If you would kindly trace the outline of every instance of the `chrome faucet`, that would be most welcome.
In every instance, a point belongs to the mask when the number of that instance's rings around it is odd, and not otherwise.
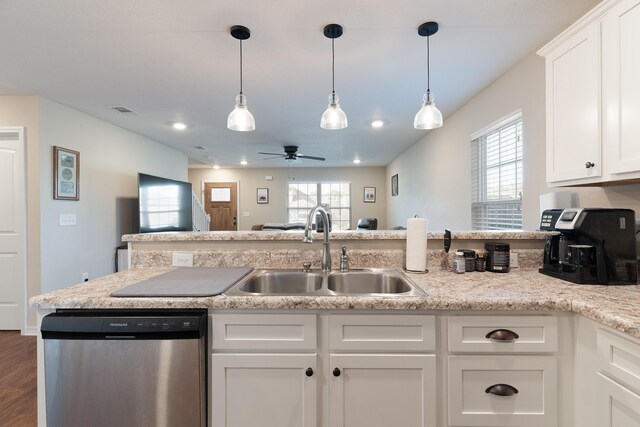
[[[314,216],[319,212],[323,226],[324,235],[322,261],[322,270],[327,272],[331,270],[331,257],[330,252],[329,229],[329,220],[326,209],[323,205],[318,205],[312,208],[308,216],[306,226],[304,232],[303,243],[313,243],[313,233],[311,229]]]

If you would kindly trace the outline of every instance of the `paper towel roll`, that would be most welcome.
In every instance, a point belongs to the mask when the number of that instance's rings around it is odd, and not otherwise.
[[[406,244],[406,269],[411,271],[422,272],[426,271],[427,239],[427,227],[428,221],[424,218],[409,218],[407,221]]]

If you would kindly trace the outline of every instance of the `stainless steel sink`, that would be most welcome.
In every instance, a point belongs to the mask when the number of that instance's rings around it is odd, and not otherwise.
[[[260,270],[249,276],[245,281],[239,284],[238,289],[244,293],[267,294],[304,294],[316,291],[322,288],[323,278],[322,273],[297,271],[276,271]]]
[[[344,294],[405,294],[412,291],[413,287],[404,276],[393,270],[379,271],[360,271],[340,272],[330,273],[327,278],[327,288],[334,292]]]
[[[297,270],[256,270],[240,282],[224,293],[230,296],[244,295],[265,296],[378,296],[398,297],[403,296],[423,296],[427,294],[399,271],[387,269],[369,269],[365,270],[353,270],[346,272],[333,271],[329,272],[314,271],[308,272]]]

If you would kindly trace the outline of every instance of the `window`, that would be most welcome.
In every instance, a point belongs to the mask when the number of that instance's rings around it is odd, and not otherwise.
[[[329,204],[333,230],[346,230],[350,229],[350,220],[351,216],[350,201],[350,182],[335,182],[307,183],[292,182],[288,184],[287,217],[287,222],[291,223],[300,222],[306,222],[308,215],[312,208],[320,203]]]
[[[484,130],[473,135],[471,143],[471,163],[472,229],[480,230],[522,229],[522,186],[523,176],[522,172],[523,162],[522,120],[521,113],[519,112]]]

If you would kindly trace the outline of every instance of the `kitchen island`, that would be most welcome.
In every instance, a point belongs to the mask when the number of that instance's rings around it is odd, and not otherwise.
[[[480,248],[484,240],[508,240],[519,254],[520,266],[507,274],[473,272],[456,275],[447,268],[450,255],[440,250],[441,234],[429,235],[428,274],[404,273],[427,293],[417,297],[325,296],[224,296],[189,298],[112,298],[109,293],[170,270],[171,250],[193,252],[195,266],[238,265],[237,253],[246,264],[259,268],[298,268],[302,260],[319,263],[319,244],[297,246],[300,234],[258,232],[242,234],[146,235],[124,236],[129,241],[134,270],[125,271],[30,299],[42,316],[57,309],[176,308],[208,308],[210,315],[211,425],[234,425],[231,421],[244,412],[238,398],[250,391],[226,378],[224,373],[264,372],[255,382],[273,391],[266,394],[295,399],[273,404],[276,412],[291,416],[290,407],[299,408],[299,425],[358,425],[353,415],[367,410],[358,396],[367,395],[372,403],[385,391],[423,398],[404,401],[407,425],[418,419],[422,426],[489,425],[601,426],[607,410],[615,411],[617,406],[603,404],[621,399],[634,415],[640,414],[640,405],[628,402],[637,392],[640,350],[640,286],[579,286],[539,274],[536,268],[541,259],[541,243],[546,233],[506,235],[474,233],[454,233],[454,247]],[[402,269],[404,232],[366,233],[332,234],[333,242],[349,245],[354,268],[380,267]],[[504,411],[509,408],[508,397],[493,397],[483,392],[473,405],[490,404],[486,411],[468,406],[474,378],[485,372],[529,384],[521,393],[506,422]],[[506,342],[484,339],[485,330],[513,330],[522,338]],[[370,373],[378,382],[363,389],[357,380],[360,373]],[[390,386],[406,373],[406,392]],[[283,370],[301,374],[275,380],[272,374]],[[224,338],[235,330],[242,330],[245,335]],[[599,386],[608,395],[592,393]],[[613,356],[607,363],[605,345]],[[277,336],[262,336],[275,328]],[[397,416],[391,407],[388,416]],[[267,325],[253,330],[251,325]],[[291,366],[281,366],[288,359]]]

